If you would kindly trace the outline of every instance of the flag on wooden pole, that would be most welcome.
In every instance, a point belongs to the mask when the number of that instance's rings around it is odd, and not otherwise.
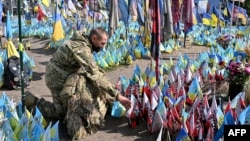
[[[152,28],[151,35],[152,33],[151,46],[151,50],[150,48],[151,54],[151,55],[154,59],[156,62],[155,69],[157,83],[159,79],[159,65],[160,45],[161,40],[160,35],[161,35],[161,31],[160,26],[161,28],[160,22],[161,24],[159,4],[159,0],[152,0],[151,3],[152,1],[151,5],[153,10],[152,19],[152,24],[153,22]]]

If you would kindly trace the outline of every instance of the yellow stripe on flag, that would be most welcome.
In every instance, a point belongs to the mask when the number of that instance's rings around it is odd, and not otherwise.
[[[209,22],[211,22],[210,19],[204,18],[203,17],[202,22],[203,24],[209,26],[212,24]]]
[[[197,20],[195,14],[194,13],[192,14],[193,20],[193,24],[197,24]]]
[[[225,22],[221,20],[220,21],[220,26],[225,27]]]
[[[217,23],[218,21],[218,19],[216,15],[214,14],[210,15],[212,16],[212,19],[214,23]]]
[[[245,25],[246,25],[247,21],[247,19],[244,14],[240,13],[238,13],[237,17],[241,19],[242,19],[242,24]]]
[[[60,19],[59,21],[55,22],[54,26],[54,30],[52,38],[52,41],[59,41],[63,39],[64,39],[64,34],[62,24]]]
[[[42,2],[47,8],[49,5],[49,4],[48,0],[42,0]]]
[[[223,11],[224,16],[228,16],[228,12],[226,7]]]
[[[19,58],[19,54],[16,49],[12,41],[10,39],[7,43],[7,52],[8,58],[13,57],[11,56],[15,56]]]

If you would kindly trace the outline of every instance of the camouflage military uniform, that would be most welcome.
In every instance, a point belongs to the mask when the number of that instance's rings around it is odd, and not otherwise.
[[[60,119],[58,118],[64,117],[68,129],[68,133],[72,136],[76,138],[84,138],[88,133],[92,133],[96,127],[102,125],[107,109],[107,105],[113,102],[117,96],[117,92],[109,81],[106,77],[103,70],[97,66],[92,54],[91,44],[86,36],[80,35],[76,35],[63,46],[59,48],[57,52],[55,53],[47,66],[45,75],[46,81],[47,86],[51,91],[53,99],[53,103],[41,99],[37,105],[45,117],[55,118]]]

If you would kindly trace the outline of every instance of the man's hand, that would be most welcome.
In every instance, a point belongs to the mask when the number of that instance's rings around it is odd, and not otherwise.
[[[126,97],[119,94],[118,99],[118,100],[126,109],[130,109],[131,105],[131,101],[127,98]]]

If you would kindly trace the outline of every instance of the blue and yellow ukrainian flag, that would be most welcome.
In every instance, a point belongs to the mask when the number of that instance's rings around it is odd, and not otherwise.
[[[64,39],[64,37],[65,37],[63,28],[61,18],[61,14],[59,10],[58,6],[56,6],[57,8],[54,18],[54,29],[52,37],[52,41],[59,41]]]
[[[218,23],[218,18],[220,21],[220,26],[225,26],[225,21],[224,17],[223,17],[215,6],[214,5],[212,12],[212,18],[213,16],[215,20],[213,20],[217,22],[215,23]]]
[[[176,141],[191,141],[190,137],[188,135],[187,131],[183,128],[181,128],[181,129],[177,137],[176,136]]]
[[[189,98],[192,102],[196,99],[197,96],[201,96],[202,93],[201,90],[198,79],[196,76],[192,81],[187,94]]]
[[[238,12],[236,14],[237,17],[238,18],[242,19],[242,24],[245,25],[246,25],[248,17],[247,12],[244,8],[236,6],[237,5],[232,6],[234,5],[232,3],[228,3],[228,7],[227,5],[228,9],[229,13],[230,13],[231,17],[235,18],[237,18],[233,16],[236,16],[234,15],[232,15],[232,9],[234,8],[234,12]]]
[[[213,16],[207,13],[203,13],[202,23],[205,25],[209,26],[213,26],[213,27],[217,26],[217,17],[215,16]]]
[[[242,19],[242,24],[244,25],[248,24],[247,23],[248,16],[246,10],[240,7],[236,7],[238,8],[238,12],[237,17],[241,19]]]

